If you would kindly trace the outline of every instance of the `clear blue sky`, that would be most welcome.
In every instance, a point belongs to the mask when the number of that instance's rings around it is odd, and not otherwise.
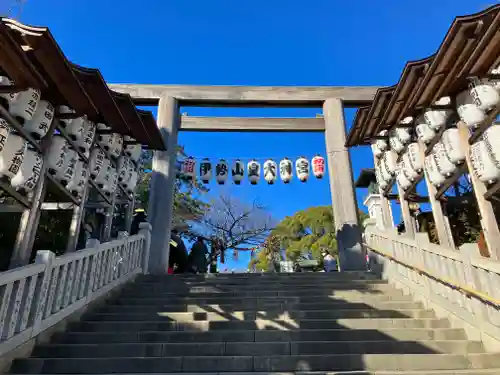
[[[69,59],[80,65],[99,68],[109,83],[153,83],[176,84],[232,85],[392,85],[397,81],[406,61],[426,57],[435,51],[455,16],[477,12],[496,2],[482,0],[423,0],[415,1],[393,0],[209,0],[78,0],[28,0],[20,17],[22,22],[49,27]],[[326,154],[323,134],[199,133],[182,133],[180,139],[188,154],[202,157],[227,158],[236,157],[249,158],[284,157],[313,156],[317,153]],[[247,183],[230,191],[246,200],[257,198],[268,207],[277,219],[313,205],[325,205],[331,202],[328,179],[301,184],[296,179],[291,185],[260,186],[252,187]],[[246,116],[314,116],[320,109],[254,109],[224,108],[189,108],[189,115]],[[355,179],[361,168],[374,165],[368,148],[358,148],[351,151]],[[248,259],[245,255],[239,262],[230,262],[229,267],[245,265]],[[346,118],[349,128],[354,114],[354,110],[347,110]],[[362,199],[366,192],[358,192],[358,204],[363,208]],[[217,194],[218,186],[214,186],[210,194]]]

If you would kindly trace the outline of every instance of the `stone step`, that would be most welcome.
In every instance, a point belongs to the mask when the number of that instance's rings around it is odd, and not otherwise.
[[[246,356],[292,355],[347,354],[420,354],[449,353],[460,354],[485,353],[482,343],[463,340],[451,341],[407,341],[385,340],[383,341],[360,341],[326,342],[318,341],[310,342],[306,341],[258,342],[231,342],[159,343],[137,343],[66,345],[41,345],[36,347],[31,356],[37,358],[102,358],[135,357],[208,356]]]
[[[151,274],[147,275],[140,275],[139,280],[158,280],[174,278],[179,279],[231,279],[236,280],[240,279],[269,278],[282,278],[286,279],[295,278],[358,278],[365,278],[369,277],[380,278],[377,274],[366,271],[346,271],[342,272],[325,273],[323,272],[309,273],[256,273],[234,274],[218,273],[220,274],[177,274],[173,276],[171,275],[155,275]]]
[[[246,281],[222,280],[211,280],[187,281],[172,279],[173,280],[147,282],[141,281],[130,285],[130,287],[141,287],[145,288],[150,287],[154,288],[175,287],[218,286],[241,287],[247,288],[256,287],[264,288],[271,285],[275,288],[281,287],[285,288],[294,287],[308,288],[319,287],[340,287],[344,288],[349,287],[367,287],[379,285],[390,285],[384,280],[329,280],[331,279],[321,280],[302,279],[294,280],[281,280],[277,281],[271,280],[262,280],[256,281],[252,280]]]
[[[361,277],[355,277],[341,273],[324,274],[326,273],[307,274],[305,273],[301,275],[273,276],[273,275],[254,277],[240,277],[236,278],[232,277],[228,277],[224,278],[220,277],[198,277],[178,275],[175,276],[161,277],[154,276],[150,277],[141,277],[136,280],[136,283],[149,283],[192,282],[206,282],[221,283],[225,282],[234,283],[250,283],[269,282],[286,283],[315,282],[348,282],[379,281],[386,282],[378,276],[373,274],[365,275]]]
[[[184,331],[165,332],[159,331],[119,332],[74,332],[58,333],[53,336],[53,342],[59,344],[87,344],[110,343],[151,343],[194,342],[258,342],[333,341],[339,342],[352,341],[382,341],[386,340],[423,341],[435,340],[442,341],[451,340],[455,341],[466,339],[464,331],[460,329],[407,329],[389,328],[382,331],[375,329],[348,329],[339,327],[336,329],[286,330],[247,330],[231,331],[227,330],[202,332]]]
[[[90,313],[85,319],[89,321],[177,321],[181,322],[202,321],[255,320],[259,318],[266,319],[270,317],[277,320],[326,319],[357,318],[435,318],[434,311],[421,309],[393,310],[380,310],[368,307],[365,309],[349,309],[327,310],[291,311],[282,312],[278,311],[231,311],[209,312],[175,312],[127,313],[125,310],[120,313]]]
[[[152,331],[194,331],[198,332],[211,331],[244,330],[284,330],[284,327],[293,327],[287,329],[329,329],[341,327],[351,329],[373,329],[382,330],[395,328],[402,329],[437,329],[450,328],[450,322],[446,319],[407,319],[401,318],[397,319],[377,318],[371,319],[343,319],[321,320],[299,320],[295,321],[258,319],[254,321],[219,321],[215,322],[203,321],[195,321],[186,323],[171,321],[170,322],[134,321],[121,322],[119,321],[106,321],[102,322],[96,321],[89,321],[70,323],[69,328],[69,332],[129,332]]]
[[[322,371],[348,371],[363,370],[367,371],[410,370],[439,370],[495,368],[500,368],[500,354],[477,354],[462,355],[452,354],[345,354],[286,356],[207,356],[146,358],[142,357],[114,358],[74,358],[70,359],[38,358],[15,359],[11,367],[11,373],[17,373],[34,374],[38,373],[77,374],[134,373],[211,372],[248,372],[255,371],[259,372]]]
[[[400,302],[388,301],[379,301],[353,302],[334,300],[328,302],[306,303],[295,303],[291,302],[283,303],[267,301],[266,302],[256,301],[242,301],[232,304],[182,304],[154,305],[150,304],[142,305],[127,305],[109,304],[97,310],[98,312],[109,313],[172,312],[190,312],[223,311],[232,311],[236,310],[245,311],[263,310],[280,311],[301,311],[337,309],[362,310],[372,307],[384,310],[402,310],[423,309],[422,303],[409,301]]]

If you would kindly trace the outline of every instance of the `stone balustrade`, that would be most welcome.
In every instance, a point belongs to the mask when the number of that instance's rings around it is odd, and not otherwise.
[[[427,307],[435,309],[438,313],[448,318],[458,326],[466,329],[467,333],[474,338],[482,340],[491,350],[500,350],[500,262],[490,259],[479,257],[475,244],[467,244],[457,250],[429,243],[426,234],[417,234],[416,239],[409,238],[399,234],[393,229],[380,230],[374,225],[369,225],[364,234],[365,244],[369,253],[371,267],[373,271],[381,273],[387,280],[424,303]]]
[[[142,222],[140,234],[101,244],[94,248],[90,248],[58,257],[53,252],[46,250],[37,252],[35,264],[26,266],[0,273],[0,357],[21,345],[112,290],[118,286],[132,279],[135,275],[147,272],[144,268],[145,260],[149,251],[151,225]]]

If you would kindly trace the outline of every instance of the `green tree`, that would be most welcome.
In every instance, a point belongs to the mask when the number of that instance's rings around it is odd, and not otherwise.
[[[271,235],[266,238],[263,244],[251,260],[249,264],[249,268],[254,268],[258,272],[262,270],[269,271],[271,262],[276,262],[282,260],[280,239],[276,236]]]

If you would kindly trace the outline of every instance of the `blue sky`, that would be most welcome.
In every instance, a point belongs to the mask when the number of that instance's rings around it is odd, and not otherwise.
[[[406,61],[426,57],[435,51],[455,16],[477,12],[496,2],[482,0],[425,0],[413,1],[391,0],[307,0],[141,0],[27,0],[19,19],[26,24],[49,26],[68,58],[80,65],[99,68],[109,83],[136,83],[226,85],[392,85],[397,81]],[[306,156],[311,157],[318,153],[325,155],[324,135],[320,133],[277,134],[249,133],[181,133],[180,140],[188,153],[198,157],[227,158],[274,158]],[[300,184],[296,179],[291,185],[251,186],[247,183],[229,190],[243,200],[257,199],[268,207],[277,219],[313,205],[325,205],[331,202],[328,179]],[[232,116],[308,117],[320,113],[321,109],[252,109],[230,108],[188,108],[189,115]],[[370,149],[358,148],[351,151],[355,179],[361,168],[373,166]],[[248,257],[242,256],[239,262],[229,262],[229,268],[246,264]],[[349,128],[356,111],[347,110],[346,119]],[[361,207],[365,191],[359,191],[357,200]],[[218,187],[214,185],[210,194],[218,194]]]

